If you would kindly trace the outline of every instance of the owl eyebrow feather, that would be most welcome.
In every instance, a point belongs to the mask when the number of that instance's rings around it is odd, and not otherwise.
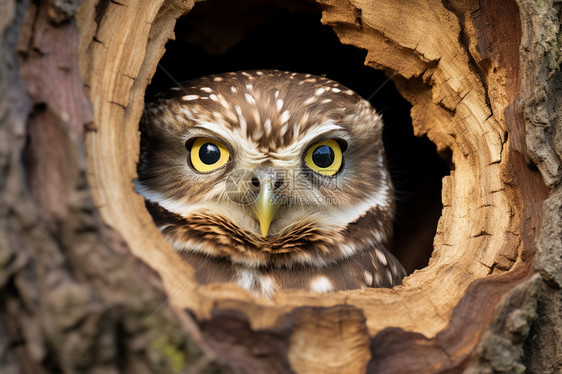
[[[231,130],[219,124],[205,121],[206,122],[199,122],[191,128],[194,129],[200,129],[210,133],[214,134],[219,137],[223,140],[229,143],[241,142],[243,147],[247,152],[249,156],[256,160],[264,157],[260,152],[254,151],[255,145],[252,139],[247,137],[240,133],[240,129],[234,130],[241,136],[236,136],[233,130]]]
[[[316,139],[336,131],[343,131],[347,133],[347,131],[343,126],[336,124],[333,120],[329,120],[308,128],[303,136],[295,143],[280,152],[270,152],[269,154],[278,156],[284,158],[283,154],[299,154],[302,150],[302,146],[311,142]],[[254,139],[248,134],[242,133],[239,129],[235,130],[231,130],[225,127],[220,124],[207,121],[199,121],[191,128],[196,129],[202,129],[213,133],[225,139],[233,139],[234,131],[236,131],[240,137],[236,137],[237,140],[246,143],[244,146],[249,146],[248,142],[254,143]]]

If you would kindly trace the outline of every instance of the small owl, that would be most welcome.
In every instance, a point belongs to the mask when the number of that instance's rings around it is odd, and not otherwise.
[[[400,283],[405,274],[403,267],[387,249],[392,237],[393,213],[393,189],[386,164],[382,140],[382,120],[368,102],[349,89],[325,77],[271,70],[220,74],[194,79],[161,94],[145,108],[141,121],[141,151],[135,190],[145,198],[147,207],[165,238],[194,268],[199,283],[233,282],[250,291],[269,296],[279,289],[296,288],[324,292],[372,287],[391,287]]]

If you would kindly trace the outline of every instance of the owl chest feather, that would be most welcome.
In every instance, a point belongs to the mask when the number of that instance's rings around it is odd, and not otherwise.
[[[405,275],[405,271],[392,254],[385,249],[386,240],[381,233],[378,240],[365,241],[365,232],[373,233],[372,222],[379,220],[375,217],[364,216],[365,222],[360,222],[351,228],[349,233],[334,235],[327,232],[310,233],[313,228],[299,227],[280,238],[265,241],[243,232],[234,225],[223,222],[212,216],[198,216],[193,220],[188,220],[167,211],[157,204],[148,202],[147,207],[169,242],[176,247],[184,259],[195,268],[198,282],[205,284],[217,282],[226,282],[235,283],[250,291],[265,295],[271,295],[275,290],[292,288],[307,289],[316,292],[324,292],[371,287],[391,287],[399,283]],[[195,252],[193,248],[202,248]]]

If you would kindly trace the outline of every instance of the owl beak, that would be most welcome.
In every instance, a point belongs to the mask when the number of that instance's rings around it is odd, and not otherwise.
[[[271,180],[267,179],[262,184],[259,194],[254,204],[253,209],[257,219],[259,221],[262,237],[267,237],[268,231],[271,223],[275,217],[276,214],[279,207],[279,202],[275,193],[274,192]]]

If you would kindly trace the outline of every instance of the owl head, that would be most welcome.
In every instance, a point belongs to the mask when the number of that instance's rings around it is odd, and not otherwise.
[[[146,106],[141,122],[141,152],[135,189],[145,198],[156,223],[170,244],[180,252],[201,254],[252,267],[306,265],[323,266],[340,261],[368,248],[385,248],[391,235],[393,215],[392,186],[386,165],[382,139],[382,120],[368,102],[349,89],[325,77],[280,71],[265,70],[230,73],[197,78],[161,94]]]

